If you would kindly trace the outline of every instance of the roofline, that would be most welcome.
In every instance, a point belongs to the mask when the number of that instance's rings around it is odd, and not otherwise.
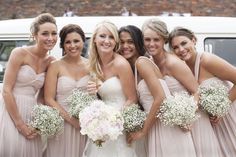
[[[116,24],[118,28],[125,25],[135,25],[140,28],[145,20],[151,18],[158,18],[163,21],[167,23],[168,30],[172,30],[175,26],[181,26],[189,28],[197,33],[215,33],[215,30],[217,30],[217,33],[230,33],[235,29],[236,21],[236,17],[220,17],[198,16],[183,17],[169,16],[83,16],[81,17],[56,17],[57,25],[59,30],[65,25],[71,23],[77,24],[81,26],[84,32],[92,32],[96,24],[101,21],[105,20],[109,20],[115,24]],[[30,26],[34,18],[27,18],[25,19],[16,19],[4,20],[0,21],[0,34],[21,34],[23,31],[23,34],[30,34]]]

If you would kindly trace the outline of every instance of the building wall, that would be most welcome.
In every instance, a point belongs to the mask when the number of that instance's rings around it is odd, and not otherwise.
[[[129,10],[140,16],[151,15],[159,15],[166,11],[168,15],[169,14],[174,13],[191,13],[192,16],[225,16],[236,17],[236,0],[160,0],[162,1],[154,0],[113,0],[115,1],[109,0],[40,0],[0,0],[0,20],[6,19],[19,18],[23,18],[34,17],[43,12],[49,12],[56,16],[62,16],[66,8],[71,7],[77,16],[104,16],[108,15],[112,16],[121,15],[121,10],[124,6]]]

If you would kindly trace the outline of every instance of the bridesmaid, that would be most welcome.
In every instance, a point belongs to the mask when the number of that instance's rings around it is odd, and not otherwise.
[[[119,35],[121,43],[121,48],[119,53],[126,59],[127,59],[131,66],[134,73],[135,66],[135,63],[138,57],[143,56],[148,56],[148,54],[146,54],[146,50],[144,44],[143,35],[141,30],[137,27],[133,25],[126,25],[128,26],[124,26],[119,29]]]
[[[235,102],[236,96],[236,68],[230,64],[226,61],[213,54],[209,53],[201,53],[196,51],[195,45],[197,41],[196,37],[192,31],[185,28],[179,27],[175,29],[170,33],[170,38],[169,43],[175,54],[181,59],[185,61],[190,68],[194,74],[196,79],[202,85],[208,85],[211,81],[216,80],[223,84],[229,81],[233,83],[233,87],[229,89],[229,99],[233,102],[230,110],[228,114],[221,119],[212,117],[210,117],[212,121],[215,133],[218,138],[221,148],[223,152],[224,156],[230,157],[231,156],[235,156],[236,152],[236,116],[235,118],[236,108]],[[211,143],[206,139],[202,143],[207,142]],[[207,132],[205,129],[204,127],[205,132]]]
[[[147,118],[144,125],[144,128],[136,133],[131,133],[128,139],[129,142],[147,136],[148,144],[147,157],[180,157],[178,156],[186,157],[195,157],[196,155],[195,150],[191,136],[190,132],[184,132],[178,127],[172,127],[164,126],[156,117],[157,113],[162,102],[164,98],[170,94],[169,90],[164,80],[162,80],[162,75],[159,69],[155,64],[152,59],[143,56],[145,52],[143,51],[135,51],[131,48],[132,44],[128,45],[128,40],[131,43],[137,40],[133,40],[138,33],[136,31],[135,36],[131,34],[131,36],[127,33],[121,32],[120,36],[121,40],[121,43],[126,41],[126,46],[124,42],[121,54],[127,54],[123,56],[130,56],[128,60],[133,61],[129,63],[131,63],[135,70],[136,86],[139,96],[139,102],[143,105],[144,109],[148,114]],[[175,144],[174,141],[178,141],[178,144]],[[142,34],[141,30],[139,34]]]
[[[37,104],[37,102],[43,100],[42,94],[38,94],[43,86],[45,73],[50,63],[54,58],[47,53],[55,46],[57,39],[57,29],[56,22],[53,16],[47,12],[36,17],[30,28],[32,35],[35,40],[35,44],[31,46],[16,48],[12,51],[8,62],[4,77],[3,86],[3,90],[0,107],[0,157],[41,157],[43,152],[41,140],[34,129],[29,126],[28,123],[31,119],[31,114],[33,106]]]
[[[138,27],[132,25],[128,25],[120,28],[118,34],[119,32],[119,36],[121,43],[121,48],[119,53],[126,59],[127,59],[130,64],[133,71],[134,74],[135,72],[135,63],[138,57],[143,56],[145,55],[146,51],[144,45],[143,37],[142,32]],[[148,149],[147,146],[147,142],[146,137],[144,137],[136,142],[136,147],[135,149],[138,157],[147,157],[147,153]],[[136,75],[135,76],[136,85],[137,84],[138,79],[140,82],[140,77]],[[139,103],[141,109],[143,109],[143,106]],[[137,90],[137,86],[136,86],[136,90]]]
[[[60,32],[60,45],[63,50],[64,56],[60,59],[50,64],[46,77],[45,84],[45,98],[46,104],[56,108],[60,111],[60,114],[65,120],[63,133],[58,135],[54,138],[48,139],[48,146],[46,150],[46,157],[81,157],[84,149],[86,140],[85,136],[80,134],[80,129],[79,120],[75,118],[70,116],[68,112],[69,107],[65,100],[72,92],[73,89],[81,87],[86,87],[89,79],[89,73],[87,65],[89,61],[80,55],[82,51],[85,39],[85,35],[82,29],[78,25],[70,24],[63,27]]]
[[[166,24],[162,21],[158,19],[150,19],[145,22],[142,28],[143,30],[145,45],[149,52],[153,58],[154,63],[158,66],[172,94],[176,92],[185,91],[189,92],[189,94],[194,95],[196,101],[198,99],[198,94],[197,92],[198,88],[198,84],[193,75],[190,69],[186,64],[173,54],[166,51],[164,47],[165,43],[167,43],[169,35]],[[220,147],[210,122],[208,116],[202,112],[200,112],[201,117],[192,125],[191,132],[196,152],[198,157],[203,157],[212,156],[217,157],[221,155]]]

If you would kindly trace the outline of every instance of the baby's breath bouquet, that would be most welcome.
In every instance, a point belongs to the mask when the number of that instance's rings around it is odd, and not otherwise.
[[[79,117],[81,129],[81,134],[86,135],[98,146],[101,147],[103,142],[107,141],[108,140],[116,140],[118,136],[122,134],[123,128],[123,118],[120,111],[113,107],[105,104],[103,101],[99,100],[95,100],[88,106],[81,111]]]
[[[64,126],[64,119],[59,115],[59,111],[56,109],[46,105],[38,104],[33,107],[32,116],[32,120],[30,123],[31,126],[37,130],[38,130],[40,135],[47,137],[53,136],[63,130]]]
[[[97,98],[96,97],[95,95],[91,95],[86,91],[82,89],[78,88],[77,88],[73,90],[71,95],[66,99],[66,102],[70,105],[69,110],[70,111],[68,111],[70,115],[78,119],[79,119],[79,113],[87,106],[93,101]]]
[[[172,126],[177,125],[181,127],[186,127],[192,123],[199,117],[196,113],[197,107],[198,109],[197,103],[194,99],[194,97],[189,95],[187,92],[181,92],[179,93],[174,93],[174,94],[167,97],[162,103],[160,107],[160,111],[158,112],[157,116],[164,125],[167,125]]]
[[[123,110],[122,115],[124,119],[124,130],[127,132],[134,132],[139,130],[143,128],[144,122],[146,118],[146,113],[140,109],[138,105],[136,104],[131,104],[133,105],[126,106]]]
[[[227,87],[220,82],[218,81],[212,81],[212,82],[206,85],[200,85],[199,87],[200,99],[199,103],[200,103],[202,109],[206,111],[209,115],[214,116],[222,117],[223,116],[229,111],[231,102],[229,99],[229,97]]]

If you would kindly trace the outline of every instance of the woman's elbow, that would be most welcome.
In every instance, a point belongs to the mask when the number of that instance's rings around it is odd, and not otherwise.
[[[2,94],[3,99],[4,99],[10,96],[12,92],[9,88],[7,88],[3,87],[1,94]]]

